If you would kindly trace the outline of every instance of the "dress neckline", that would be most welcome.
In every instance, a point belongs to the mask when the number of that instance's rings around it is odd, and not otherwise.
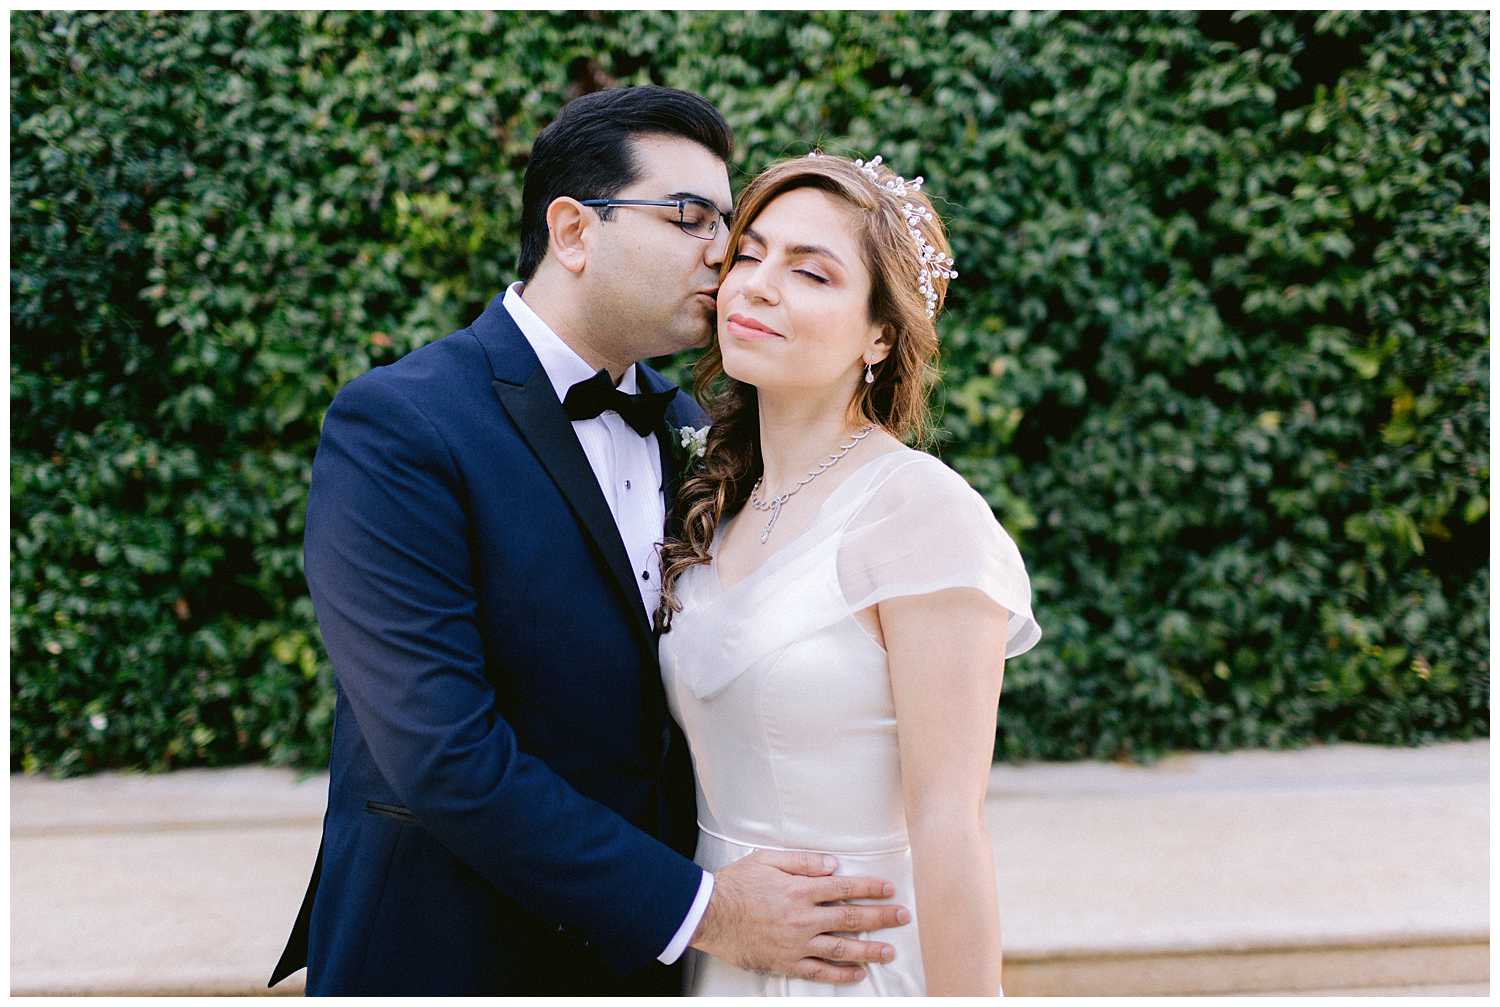
[[[859,476],[872,466],[892,455],[907,454],[926,454],[902,445],[865,460],[825,497],[813,519],[805,529],[785,542],[744,576],[727,587],[723,584],[718,565],[719,546],[727,523],[738,519],[744,512],[744,506],[735,514],[721,521],[710,545],[710,559],[708,570],[713,585],[719,595],[725,595],[735,591],[752,581],[777,562],[806,537],[821,527],[824,517],[833,501],[850,485],[856,483]]]

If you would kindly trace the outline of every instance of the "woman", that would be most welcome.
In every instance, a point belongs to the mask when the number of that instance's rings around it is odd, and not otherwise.
[[[697,365],[696,387],[713,417],[701,466],[680,486],[676,524],[663,550],[661,666],[671,711],[686,733],[694,758],[700,833],[695,861],[712,872],[762,847],[835,853],[841,873],[885,878],[895,884],[894,902],[914,908],[912,924],[873,935],[896,946],[895,960],[870,966],[859,984],[839,987],[746,971],[690,949],[686,992],[707,995],[992,995],[1001,992],[1001,939],[994,870],[984,811],[1004,659],[1030,649],[1040,638],[1022,558],[981,497],[941,462],[902,443],[926,435],[937,345],[935,322],[953,272],[944,230],[919,186],[881,166],[816,153],[774,165],[747,186],[738,209],[718,295],[718,339]]]

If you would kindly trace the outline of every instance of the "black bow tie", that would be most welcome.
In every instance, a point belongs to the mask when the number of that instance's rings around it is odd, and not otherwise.
[[[591,419],[606,411],[614,410],[643,438],[662,424],[668,406],[678,391],[672,387],[657,393],[626,394],[615,387],[607,369],[601,369],[595,375],[570,387],[562,403],[571,420]]]

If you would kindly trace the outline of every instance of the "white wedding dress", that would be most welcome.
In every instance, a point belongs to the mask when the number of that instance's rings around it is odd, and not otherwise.
[[[748,577],[723,590],[715,563],[690,568],[676,581],[681,610],[659,643],[668,706],[688,738],[695,768],[699,838],[694,861],[713,872],[757,849],[831,852],[839,859],[838,873],[880,877],[893,883],[895,901],[913,911],[910,925],[856,935],[893,944],[895,961],[871,964],[862,982],[841,986],[747,972],[690,948],[685,956],[687,995],[921,995],[925,989],[911,859],[902,797],[895,712],[884,650],[852,614],[885,599],[964,586],[978,589],[1009,612],[1007,658],[1034,647],[1042,633],[1031,612],[1029,580],[1019,551],[982,499],[957,473],[923,452],[900,447],[866,461],[830,492],[810,528],[776,548]],[[948,668],[933,667],[924,671],[939,689]]]

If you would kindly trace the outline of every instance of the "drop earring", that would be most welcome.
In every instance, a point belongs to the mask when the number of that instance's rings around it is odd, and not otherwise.
[[[864,380],[865,384],[872,384],[874,380],[871,364],[867,362]]]

